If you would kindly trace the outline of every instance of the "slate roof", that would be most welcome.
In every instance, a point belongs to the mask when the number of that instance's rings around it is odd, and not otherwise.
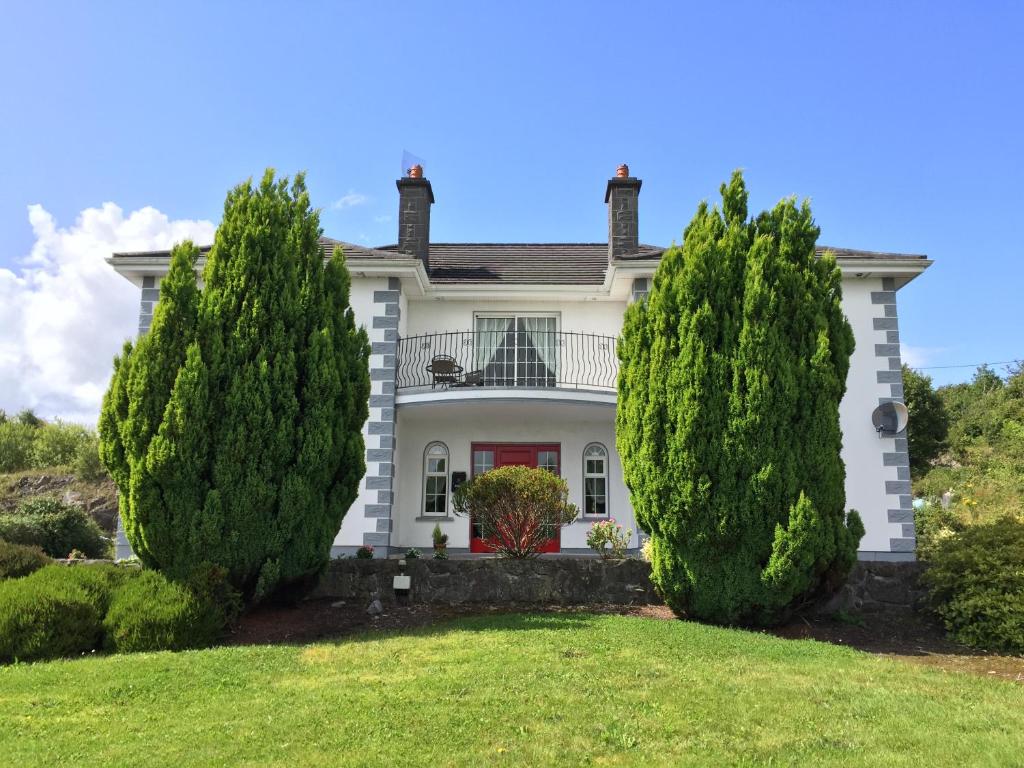
[[[838,258],[846,258],[884,260],[901,259],[927,259],[928,257],[922,254],[913,254],[890,252],[880,252],[860,250],[827,246],[816,246],[816,252],[820,257],[826,250],[832,253]]]
[[[387,258],[394,258],[402,255],[397,253],[381,253],[374,249],[326,237],[320,237],[319,242],[328,253],[332,253],[335,247],[341,247],[347,256],[354,256],[364,258],[368,257]],[[127,252],[120,252],[112,254],[114,259],[134,257],[170,257],[170,250],[163,250],[159,251]],[[201,255],[207,255],[212,245],[204,245],[199,247]]]
[[[445,284],[460,283],[489,283],[599,285],[603,283],[608,263],[608,243],[431,243],[429,250],[429,275],[431,283]],[[665,248],[642,244],[636,258],[659,258]],[[377,252],[397,252],[396,244],[377,247]]]
[[[608,264],[608,243],[431,243],[429,257],[429,279],[434,284],[485,283],[575,285],[602,285]],[[320,241],[328,252],[339,245],[348,257],[373,259],[415,258],[398,251],[395,244],[369,248],[323,236]],[[818,245],[816,250],[819,255],[826,251],[834,253],[838,258],[873,260],[906,259],[926,259],[923,255],[866,251]],[[666,248],[642,244],[637,254],[621,260],[660,258]],[[115,253],[114,258],[139,256],[168,257],[170,251]],[[209,252],[210,246],[204,246],[200,249],[203,254]]]

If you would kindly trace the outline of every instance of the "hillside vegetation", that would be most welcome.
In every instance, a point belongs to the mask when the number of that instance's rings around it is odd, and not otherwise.
[[[915,494],[915,523],[919,558],[930,566],[921,578],[929,590],[929,604],[955,641],[981,649],[1024,653],[1024,373],[1019,366],[1004,380],[987,368],[979,369],[971,382],[932,389],[930,379],[905,370],[905,391],[910,415],[909,438]]]
[[[25,410],[14,416],[9,416],[0,409],[0,515],[13,512],[25,503],[41,498],[57,498],[85,509],[107,535],[112,535],[117,525],[117,492],[99,461],[97,437],[94,431],[81,425],[58,421],[48,422],[38,417],[30,410]]]
[[[905,371],[908,408],[911,412],[910,445],[914,467],[914,494],[941,508],[940,500],[944,493],[949,493],[949,507],[942,521],[945,526],[955,528],[996,520],[1007,516],[1024,517],[1024,369],[1017,365],[1005,380],[987,367],[979,368],[971,382],[932,388],[930,379],[912,371]],[[917,442],[915,432],[929,436],[924,446]]]

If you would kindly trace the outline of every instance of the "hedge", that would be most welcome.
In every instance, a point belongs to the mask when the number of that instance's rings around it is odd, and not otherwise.
[[[0,539],[0,580],[25,576],[41,568],[51,562],[50,558],[39,547],[14,543]]]
[[[106,648],[120,652],[176,650],[209,646],[215,642],[224,627],[224,615],[211,601],[203,599],[181,584],[168,581],[156,572],[146,571],[130,581],[117,591],[103,624]]]
[[[86,653],[98,647],[102,634],[102,617],[95,594],[70,580],[62,583],[60,579],[50,578],[45,572],[52,568],[70,572],[68,568],[61,566],[49,566],[25,577],[0,581],[0,663],[70,656]]]
[[[175,650],[207,646],[216,641],[228,620],[238,611],[239,597],[227,587],[224,572],[204,567],[186,584],[171,582],[158,572],[107,564],[53,565],[36,570],[29,575],[0,581],[0,663],[74,656],[102,649],[118,651]]]

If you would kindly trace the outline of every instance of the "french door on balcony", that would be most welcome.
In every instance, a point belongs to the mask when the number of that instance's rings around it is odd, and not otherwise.
[[[476,341],[474,356],[475,368],[481,372],[483,384],[491,386],[554,387],[558,381],[559,351],[558,318],[554,316],[534,315],[490,315],[478,314],[475,319]]]
[[[512,465],[519,465],[546,469],[557,475],[560,474],[560,446],[556,444],[498,444],[472,443],[473,472],[474,476],[495,468]],[[492,552],[493,548],[482,535],[481,526],[471,519],[470,544],[470,551],[476,553]],[[556,529],[549,540],[539,551],[549,553],[560,551],[560,531]]]

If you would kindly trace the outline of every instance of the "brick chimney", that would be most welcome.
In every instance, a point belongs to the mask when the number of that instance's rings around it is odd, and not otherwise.
[[[628,165],[623,164],[618,166],[615,176],[607,182],[605,201],[608,205],[609,223],[608,248],[609,252],[609,261],[637,253],[639,249],[638,222],[638,197],[642,182],[638,178],[630,176]]]
[[[425,267],[429,268],[429,247],[430,207],[434,200],[431,184],[428,179],[424,178],[422,166],[416,165],[409,169],[407,176],[396,181],[400,196],[398,220],[399,224],[398,241],[398,250],[421,259]]]

